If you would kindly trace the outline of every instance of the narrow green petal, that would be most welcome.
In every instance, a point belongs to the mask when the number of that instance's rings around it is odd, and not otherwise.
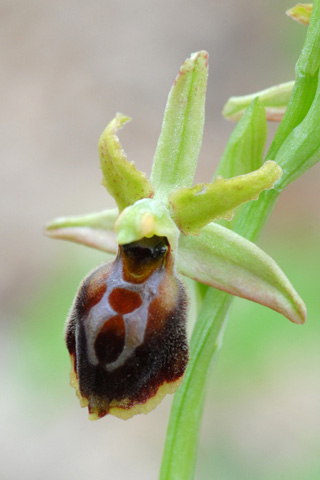
[[[115,229],[117,236],[117,243],[121,245],[137,241],[145,237],[151,237],[155,235],[167,237],[173,251],[176,247],[179,235],[179,231],[171,218],[168,210],[162,202],[154,199],[143,199],[126,208],[120,215],[115,225]]]
[[[285,12],[287,13],[286,14],[294,20],[304,25],[309,25],[312,11],[312,4],[302,4],[300,3]]]
[[[148,198],[153,196],[153,190],[151,185],[143,173],[136,169],[133,162],[128,162],[123,151],[116,133],[130,118],[118,113],[114,119],[110,122],[100,137],[98,146],[100,157],[100,164],[103,175],[102,183],[115,200],[120,211],[137,201],[143,198]]]
[[[155,154],[151,176],[151,182],[155,189],[156,197],[165,200],[168,193],[174,188],[192,185],[194,175],[202,140],[204,122],[206,89],[208,70],[208,53],[203,50],[194,54],[184,62],[170,92],[166,108],[161,132]]]
[[[197,237],[188,237],[181,235],[179,239],[179,253],[177,261],[177,268],[181,273],[198,281],[232,294],[249,299],[273,309],[287,317],[291,321],[298,324],[304,323],[306,316],[306,309],[303,302],[285,275],[272,258],[254,244],[235,233],[219,225],[212,223],[202,230],[201,234]]]
[[[267,120],[272,121],[281,121],[289,101],[294,84],[294,80],[289,82],[283,83],[248,95],[238,96],[233,96],[228,100],[223,108],[222,113],[224,117],[231,121],[237,121],[241,118],[253,99],[258,97],[263,106],[265,107]]]
[[[233,210],[239,205],[251,200],[257,199],[260,193],[264,190],[272,188],[274,184],[280,177],[282,172],[280,167],[274,161],[267,161],[261,168],[253,172],[226,180],[219,176],[212,184],[199,184],[192,188],[186,188],[180,189],[174,192],[168,197],[172,208],[172,216],[175,222],[181,231],[186,234],[197,235],[204,226],[218,218],[232,218]]]

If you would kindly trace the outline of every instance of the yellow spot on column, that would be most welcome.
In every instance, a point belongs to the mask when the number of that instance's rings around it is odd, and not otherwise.
[[[141,224],[143,235],[143,237],[150,237],[154,235],[155,217],[151,212],[146,212],[143,216],[141,220]]]

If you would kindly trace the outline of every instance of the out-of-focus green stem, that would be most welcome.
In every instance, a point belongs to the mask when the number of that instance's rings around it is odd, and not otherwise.
[[[184,382],[175,396],[169,422],[160,478],[160,480],[193,480],[194,472],[202,413],[208,379],[208,372],[220,344],[226,321],[225,317],[232,299],[228,294],[209,288],[205,298],[193,332],[190,348],[190,362],[185,374]],[[273,160],[285,140],[295,127],[302,122],[309,110],[315,95],[317,84],[317,79],[320,62],[320,0],[315,0],[309,28],[304,46],[297,64],[296,71],[297,76],[294,90],[285,115],[280,125],[266,158]],[[277,201],[280,191],[270,190],[262,193],[257,201],[248,203],[243,208],[234,229],[249,240],[255,240],[263,227]],[[290,178],[291,170],[284,172],[284,181]],[[290,164],[289,169],[294,167]]]

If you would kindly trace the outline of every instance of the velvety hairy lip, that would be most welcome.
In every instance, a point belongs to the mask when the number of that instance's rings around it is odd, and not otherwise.
[[[186,313],[186,296],[184,287],[173,271],[173,260],[167,238],[154,236],[119,248],[115,261],[99,267],[84,280],[77,293],[67,326],[66,341],[72,363],[71,384],[75,389],[82,406],[88,406],[90,419],[98,419],[109,413],[125,419],[139,413],[146,413],[155,408],[167,393],[173,393],[181,383],[188,360],[188,350],[185,325]]]

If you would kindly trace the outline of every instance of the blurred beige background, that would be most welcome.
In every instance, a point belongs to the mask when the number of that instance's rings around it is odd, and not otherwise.
[[[102,187],[97,151],[97,141],[101,132],[117,111],[130,115],[134,120],[119,134],[129,159],[135,161],[139,169],[149,173],[168,92],[182,62],[192,52],[205,48],[211,54],[205,132],[197,179],[204,181],[211,178],[232,128],[219,114],[228,96],[247,93],[294,78],[294,66],[305,36],[305,28],[289,20],[283,12],[293,4],[288,0],[173,1],[70,1],[0,0],[1,45],[1,204],[1,323],[0,354],[2,370],[0,448],[3,457],[0,464],[0,476],[2,480],[75,478],[151,480],[157,478],[170,403],[169,398],[151,415],[124,422],[110,417],[91,424],[68,385],[68,361],[62,342],[64,320],[81,277],[91,268],[103,260],[103,255],[80,247],[46,239],[42,234],[43,225],[55,216],[89,212],[106,208],[113,203]],[[316,457],[320,447],[319,372],[318,338],[311,330],[300,353],[290,351],[289,340],[286,356],[279,345],[275,354],[270,339],[268,355],[261,360],[262,369],[252,372],[251,356],[244,364],[251,372],[247,385],[235,385],[235,365],[228,365],[228,336],[217,367],[217,385],[212,378],[196,478],[291,479],[320,478],[320,465]],[[284,193],[260,244],[294,275],[293,284],[303,289],[310,275],[318,278],[319,256],[313,257],[306,268],[302,251],[316,252],[319,239],[319,167],[315,168]],[[273,313],[259,307],[255,314],[285,326],[279,338],[287,339],[293,327]],[[307,289],[314,304],[310,321],[312,327],[317,319],[318,289]],[[298,375],[302,382],[290,383],[298,370],[290,368],[300,357]],[[264,328],[258,323],[256,338],[263,344]],[[247,319],[251,307],[236,303]],[[281,371],[273,360],[284,357]],[[264,377],[269,387],[258,388]],[[308,446],[305,454],[300,452],[303,444]],[[222,372],[230,374],[225,384]],[[287,408],[288,399],[295,403]],[[298,418],[295,428],[291,424]]]

